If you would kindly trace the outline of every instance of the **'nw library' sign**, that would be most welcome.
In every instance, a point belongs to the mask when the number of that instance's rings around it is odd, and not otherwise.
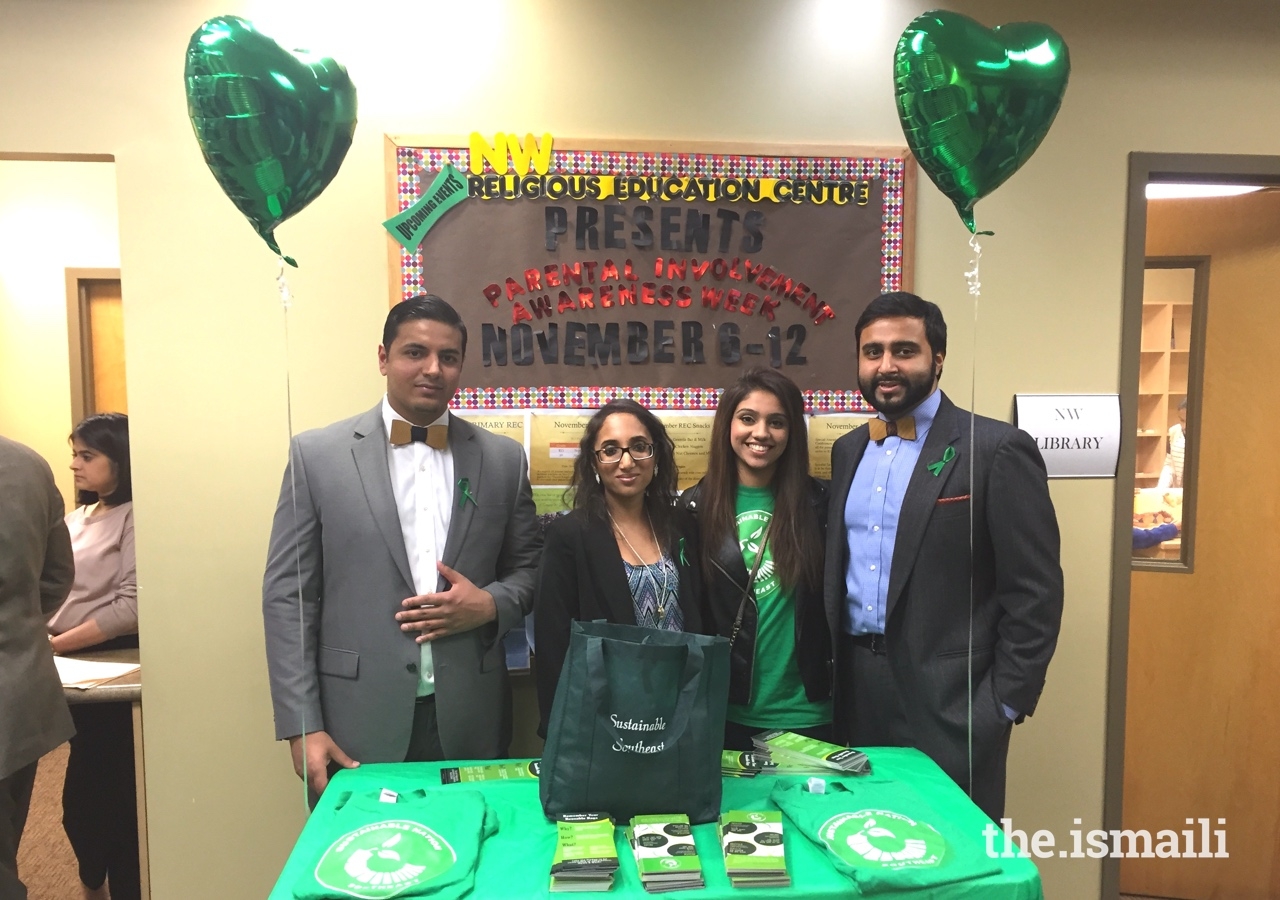
[[[1064,394],[1030,395],[1018,394],[1016,398],[1017,426],[1033,437],[1044,459],[1049,478],[1115,477],[1118,457],[1121,421],[1118,394],[1068,395]]]

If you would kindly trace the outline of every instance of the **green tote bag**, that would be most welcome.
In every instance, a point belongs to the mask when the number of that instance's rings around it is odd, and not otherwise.
[[[572,622],[569,647],[552,706],[540,775],[540,798],[548,818],[572,812],[607,811],[620,823],[642,814],[685,813],[693,824],[715,821],[720,813],[721,785],[720,764],[729,681],[729,647],[726,638],[599,622]]]

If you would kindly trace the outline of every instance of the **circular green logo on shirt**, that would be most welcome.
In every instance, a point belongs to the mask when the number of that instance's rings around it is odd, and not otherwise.
[[[820,827],[819,833],[822,840],[837,857],[852,866],[874,868],[896,868],[938,866],[941,862],[946,848],[945,839],[931,826],[891,811],[869,809],[835,815]]]
[[[431,881],[451,868],[457,860],[456,852],[439,834],[419,823],[405,820],[389,820],[364,826],[339,838],[323,854],[315,870],[315,879],[323,886],[344,895],[371,900],[390,898]]]
[[[747,510],[736,516],[735,521],[739,536],[739,545],[748,569],[752,567],[757,556],[762,550],[761,544],[772,514],[764,510]],[[753,587],[756,598],[767,596],[780,588],[774,560],[770,551],[759,566]]]

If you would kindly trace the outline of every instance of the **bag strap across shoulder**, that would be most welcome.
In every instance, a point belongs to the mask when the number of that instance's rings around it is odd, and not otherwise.
[[[762,536],[759,550],[749,574],[739,602],[729,640],[729,646],[731,651],[740,630],[746,602],[749,596],[753,595],[754,583],[764,558],[773,522],[772,515]]]

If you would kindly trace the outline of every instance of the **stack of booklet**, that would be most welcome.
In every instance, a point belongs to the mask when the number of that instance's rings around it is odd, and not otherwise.
[[[635,816],[631,821],[630,838],[640,879],[647,892],[662,892],[705,887],[702,872],[687,814]]]
[[[719,821],[726,871],[733,887],[787,887],[791,882],[785,866],[782,813],[779,809],[758,811],[729,811],[722,814]]]
[[[619,865],[614,839],[614,822],[607,813],[575,813],[557,817],[557,845],[551,868],[550,890],[554,892],[567,891],[609,891],[612,887],[615,873]]]
[[[722,754],[722,776],[729,777],[754,777],[762,772],[775,773],[776,767],[767,752],[755,751],[748,751],[724,750]]]
[[[440,775],[442,784],[468,783],[493,780],[538,779],[540,772],[540,760],[534,759],[514,760],[500,763],[441,768]]]
[[[834,772],[849,775],[870,775],[871,767],[868,758],[860,751],[832,744],[786,731],[771,731],[754,736],[752,740],[758,752],[766,753],[777,767],[776,774],[807,774],[830,775]]]

